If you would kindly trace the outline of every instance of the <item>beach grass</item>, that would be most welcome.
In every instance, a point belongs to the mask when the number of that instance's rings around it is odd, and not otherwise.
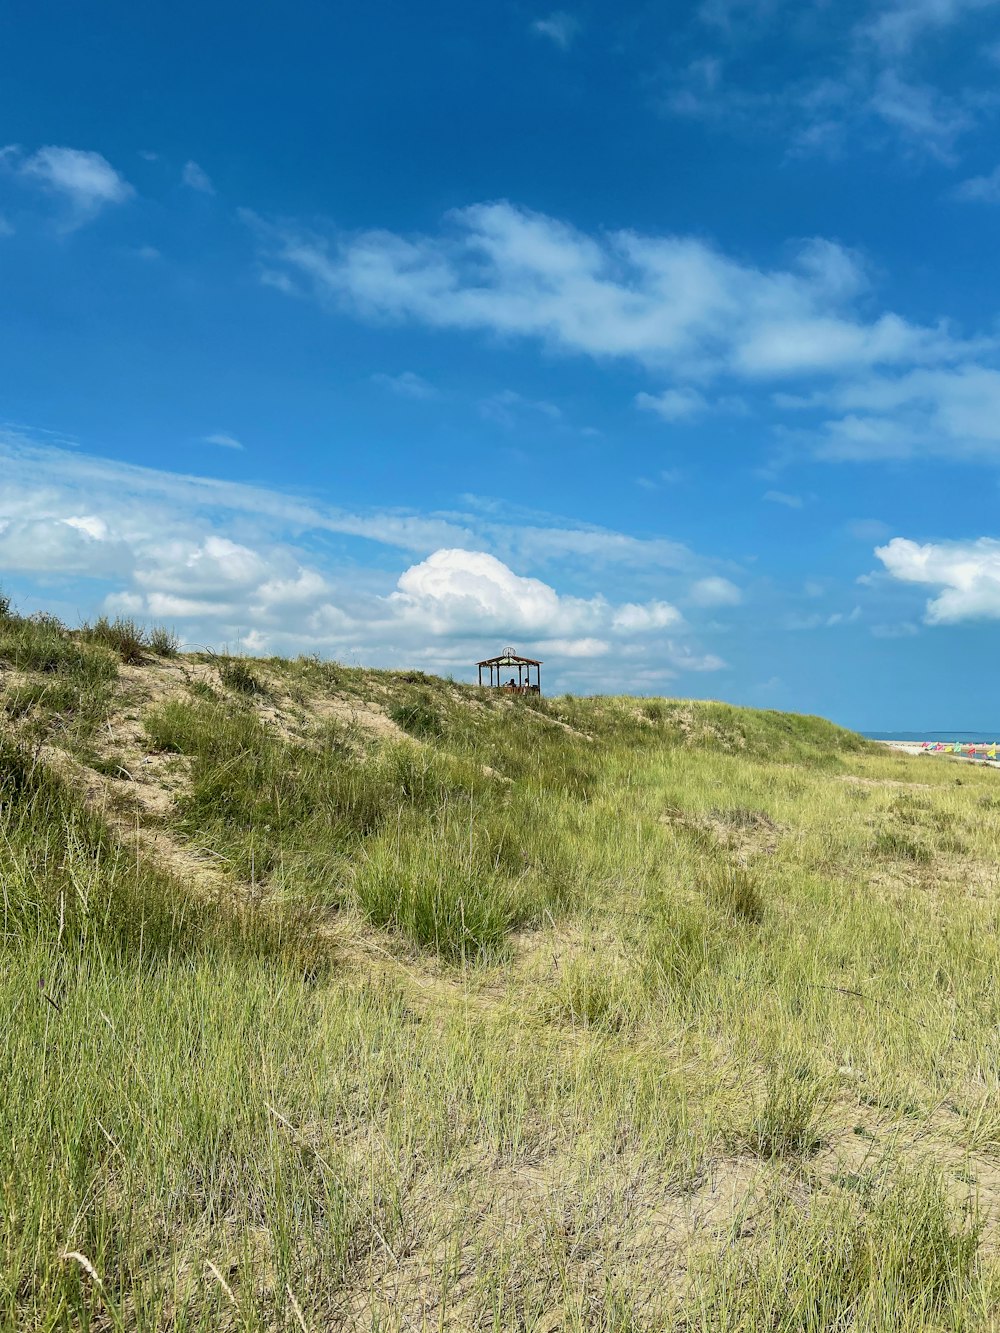
[[[870,1330],[985,1330],[996,1327],[1000,1190],[999,773],[941,759],[911,759],[814,719],[675,700],[510,698],[413,673],[369,672],[306,659],[241,661],[255,688],[245,688],[211,655],[144,656],[131,666],[105,641],[46,622],[0,622],[0,911],[3,1096],[0,1100],[0,1328],[275,1329]],[[74,719],[88,698],[92,724],[84,737]]]

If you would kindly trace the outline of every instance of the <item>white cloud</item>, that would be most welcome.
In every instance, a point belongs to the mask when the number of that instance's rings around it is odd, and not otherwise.
[[[953,366],[914,369],[898,375],[882,374],[849,380],[815,397],[811,404],[840,414],[825,421],[818,450],[827,457],[846,459],[901,458],[919,455],[972,458],[995,456],[1000,450],[1000,371],[972,361]]]
[[[72,225],[78,225],[94,216],[107,206],[122,203],[134,193],[132,188],[100,153],[57,146],[46,146],[24,158],[16,147],[9,146],[0,151],[0,159],[12,167],[23,180],[36,183],[67,200],[72,208]]]
[[[421,400],[430,400],[439,397],[439,391],[430,383],[414,372],[405,371],[396,375],[377,373],[371,376],[372,382],[388,389],[393,393],[403,397]]]
[[[544,18],[534,21],[531,25],[531,29],[535,34],[546,37],[562,50],[568,50],[579,29],[579,22],[576,17],[564,11],[556,11]]]
[[[765,501],[781,505],[793,509],[802,509],[804,501],[801,496],[784,492],[777,490],[768,490],[762,497]]]
[[[0,214],[0,237],[7,237],[15,234],[15,228],[4,215]]]
[[[974,619],[1000,619],[1000,541],[986,537],[966,542],[920,544],[898,536],[874,551],[891,576],[901,581],[937,587],[942,590],[927,603],[925,617],[930,624],[945,624]]]
[[[611,651],[612,645],[605,640],[594,638],[582,638],[578,639],[549,639],[536,641],[535,652],[569,658],[591,658],[603,656]]]
[[[711,576],[697,581],[692,587],[688,599],[696,605],[707,607],[737,605],[743,600],[741,590],[729,580],[718,576]]]
[[[156,248],[150,245],[145,245],[137,248],[134,252],[136,257],[148,262],[159,260],[162,256],[160,251]]]
[[[211,179],[201,166],[190,159],[185,165],[182,171],[182,183],[192,189],[207,194],[214,194],[215,192]]]
[[[443,548],[404,572],[389,599],[396,611],[435,633],[444,634],[474,630],[499,636],[546,635],[574,636],[613,625],[615,613],[603,597],[584,598],[561,595],[541,580],[516,574],[506,564],[487,552]]]
[[[407,237],[381,230],[327,240],[253,221],[265,253],[265,273],[283,273],[289,287],[347,307],[364,318],[415,321],[428,326],[535,339],[561,350],[598,358],[620,357],[687,375],[727,372],[751,379],[834,373],[885,365],[904,365],[957,357],[965,349],[943,329],[915,325],[890,312],[869,320],[855,313],[851,305],[867,284],[857,257],[833,242],[815,239],[800,246],[788,267],[768,270],[729,258],[699,238],[618,231],[592,237],[550,217],[500,201],[453,211],[440,235]],[[682,404],[667,396],[662,409],[668,412]]]
[[[683,619],[680,612],[671,604],[659,600],[645,604],[627,603],[617,608],[612,617],[612,625],[614,629],[630,633],[680,626]]]
[[[239,440],[230,434],[222,432],[217,432],[204,437],[204,442],[218,446],[234,450],[243,450],[244,446]]]
[[[673,422],[689,419],[704,414],[708,405],[703,395],[697,389],[668,389],[657,395],[641,392],[635,396],[636,405],[646,410],[652,411],[666,421]]]

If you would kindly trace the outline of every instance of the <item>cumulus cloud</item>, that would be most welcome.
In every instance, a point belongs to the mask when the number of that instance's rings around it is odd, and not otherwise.
[[[186,186],[199,192],[211,195],[215,193],[213,184],[209,176],[199,164],[189,159],[182,171],[182,183]]]
[[[601,586],[611,570],[612,589],[626,579],[634,586],[644,568],[681,585],[681,568],[695,559],[675,544],[637,539],[600,530],[506,524],[495,516],[415,517],[396,513],[348,514],[260,488],[124,465],[0,435],[0,463],[6,484],[0,502],[0,566],[46,588],[62,587],[82,614],[121,613],[172,624],[186,643],[243,643],[261,652],[315,651],[381,665],[416,663],[439,669],[462,667],[509,641],[545,659],[557,680],[561,662],[597,660],[613,648],[629,661],[619,680],[624,687],[652,664],[661,673],[714,670],[722,663],[695,643],[695,631],[663,597],[629,601]],[[359,560],[356,542],[376,543],[381,552],[375,562]]]
[[[14,145],[0,151],[0,159],[13,168],[24,181],[35,183],[66,200],[71,205],[73,225],[90,219],[106,207],[125,202],[134,192],[130,185],[100,153],[58,146],[45,146],[25,158]]]
[[[874,551],[891,576],[904,582],[926,585],[942,590],[926,604],[925,618],[929,624],[947,624],[967,620],[1000,618],[1000,541],[986,537],[966,542],[921,544],[898,536]]]
[[[676,609],[666,603],[628,604],[615,608],[601,595],[585,598],[560,594],[542,580],[517,574],[489,552],[442,548],[404,572],[389,600],[397,612],[441,635],[476,630],[498,635],[557,636],[569,642],[594,631],[642,633],[675,625],[682,619]]]

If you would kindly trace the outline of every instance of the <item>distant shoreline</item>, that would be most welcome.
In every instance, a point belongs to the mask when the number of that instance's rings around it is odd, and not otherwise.
[[[958,754],[932,750],[926,741],[891,740],[869,737],[875,743],[883,745],[898,752],[916,756],[926,756],[934,758],[943,758],[960,762],[1000,768],[1000,759],[992,759],[976,755]],[[979,745],[984,742],[974,742]]]
[[[919,744],[926,742],[933,744],[939,743],[984,744],[1000,743],[1000,726],[994,732],[982,730],[925,731],[863,731],[859,733],[867,739],[884,743],[903,742],[910,744]]]

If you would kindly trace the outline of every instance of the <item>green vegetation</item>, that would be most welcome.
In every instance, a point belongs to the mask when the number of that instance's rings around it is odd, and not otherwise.
[[[149,630],[132,619],[117,617],[112,621],[102,615],[93,625],[84,625],[79,634],[86,641],[103,644],[117,654],[122,662],[134,665],[141,664],[147,650],[160,656],[177,657],[178,643],[175,634],[160,625]]]
[[[0,613],[0,1062],[0,1327],[63,1330],[528,1329],[733,1331],[989,1330],[1000,1298],[996,1227],[1000,1208],[999,773],[892,754],[820,720],[672,700],[512,699],[415,673],[377,673],[320,662],[167,655],[142,627],[119,623],[72,633],[48,618],[24,618]]]

